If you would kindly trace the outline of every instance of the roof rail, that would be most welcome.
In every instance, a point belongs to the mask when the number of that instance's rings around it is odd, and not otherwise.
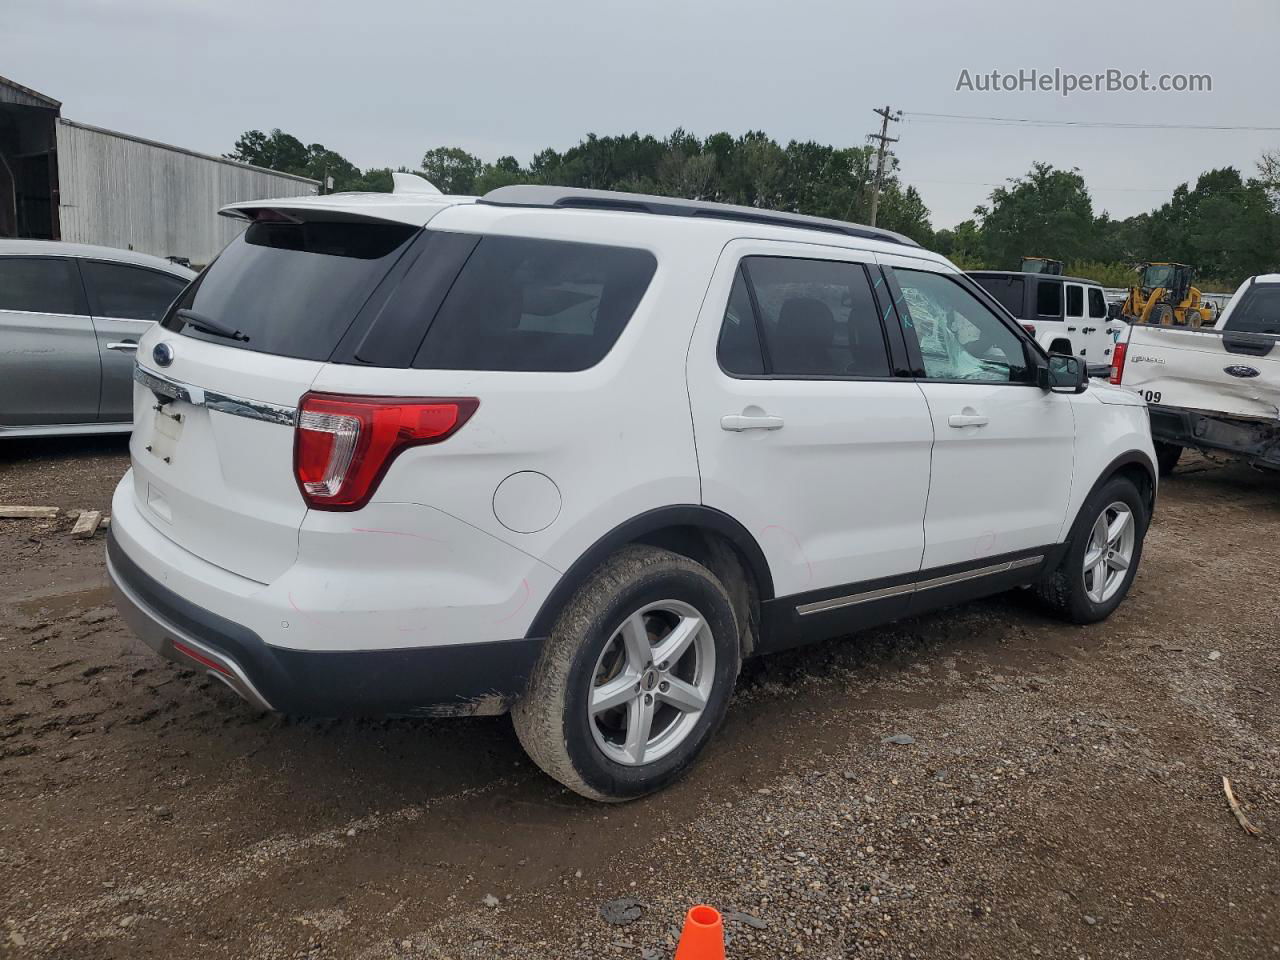
[[[831,219],[736,205],[613,191],[543,185],[513,185],[493,189],[475,202],[498,206],[626,211],[657,215],[717,219],[813,230],[916,247],[918,243],[905,236],[888,230]]]

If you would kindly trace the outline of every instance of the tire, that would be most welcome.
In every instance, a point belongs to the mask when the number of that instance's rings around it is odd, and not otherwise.
[[[1149,315],[1148,325],[1171,326],[1174,322],[1174,312],[1168,304],[1161,303],[1153,307]]]
[[[1182,454],[1184,448],[1180,445],[1156,441],[1155,449],[1159,474],[1162,478],[1172,474]]]
[[[547,774],[575,792],[598,801],[619,802],[660,790],[678,779],[692,765],[725,716],[741,662],[738,625],[726,588],[707,568],[683,556],[655,547],[632,545],[614,554],[579,588],[560,615],[536,665],[525,693],[511,709],[515,730],[526,753]],[[666,667],[652,655],[678,636],[689,636],[686,648]],[[641,748],[637,734],[650,707],[650,737]],[[673,705],[672,699],[683,700],[684,710]],[[600,709],[617,698],[619,706]]]
[[[1058,568],[1036,587],[1037,594],[1057,616],[1076,624],[1091,624],[1107,618],[1126,597],[1138,568],[1149,520],[1146,504],[1134,483],[1125,477],[1114,477],[1093,493],[1082,507],[1070,533],[1065,554]],[[1096,556],[1097,525],[1105,510],[1111,520],[1115,507],[1128,510],[1132,541],[1128,546],[1127,566],[1119,571],[1106,560],[1101,573],[1101,589],[1091,594],[1091,589],[1099,586],[1099,567],[1086,568],[1086,558]],[[1108,556],[1105,552],[1100,561]]]

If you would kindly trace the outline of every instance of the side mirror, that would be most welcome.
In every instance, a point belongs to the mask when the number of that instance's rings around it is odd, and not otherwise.
[[[1082,359],[1077,356],[1049,355],[1047,366],[1038,367],[1038,385],[1052,392],[1078,394],[1087,390],[1088,380],[1087,367]]]
[[[1108,319],[1114,320],[1121,318],[1121,304],[1112,302],[1108,304],[1107,313]]]

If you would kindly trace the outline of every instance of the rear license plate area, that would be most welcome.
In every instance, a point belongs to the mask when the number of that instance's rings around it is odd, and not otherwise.
[[[178,407],[176,402],[157,404],[155,409],[150,442],[148,449],[154,456],[166,463],[172,463],[176,456],[183,429],[185,416]]]

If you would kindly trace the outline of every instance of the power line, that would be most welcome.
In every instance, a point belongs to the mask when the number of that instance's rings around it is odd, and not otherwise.
[[[877,153],[877,165],[873,186],[870,213],[870,225],[875,227],[877,220],[879,196],[883,179],[883,170],[887,143],[897,143],[899,138],[892,138],[887,136],[887,130],[889,122],[900,122],[902,115],[901,109],[894,115],[889,105],[882,109],[877,108],[873,111],[882,118],[879,133],[868,134],[868,139],[880,141]]]
[[[967,123],[981,125],[1018,125],[1036,127],[1062,127],[1154,130],[1158,129],[1222,131],[1280,132],[1280,126],[1124,122],[1118,121],[1084,121],[1002,117],[922,112],[910,112],[902,116],[909,122],[934,123]]]

